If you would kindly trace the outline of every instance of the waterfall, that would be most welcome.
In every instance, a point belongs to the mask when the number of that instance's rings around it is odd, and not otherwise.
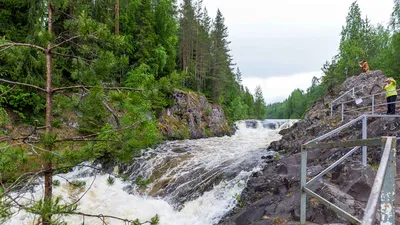
[[[294,121],[264,120],[266,121],[240,121],[236,122],[237,132],[231,137],[219,137],[195,140],[169,141],[145,152],[141,158],[133,160],[131,165],[125,165],[122,172],[130,177],[125,182],[117,178],[111,187],[107,182],[109,175],[100,173],[96,170],[83,166],[78,166],[71,172],[54,176],[54,180],[58,180],[61,184],[54,188],[54,196],[60,196],[64,202],[73,202],[83,196],[79,203],[78,211],[90,214],[96,214],[111,215],[124,218],[145,221],[157,214],[162,225],[209,225],[216,224],[227,213],[235,207],[250,175],[261,169],[263,162],[261,157],[268,154],[266,149],[270,142],[280,139],[279,131],[293,125]],[[35,219],[33,215],[21,211],[4,224],[34,224]],[[21,199],[20,203],[42,198],[43,186],[37,185]],[[69,224],[82,224],[82,216],[69,216],[62,219]],[[79,180],[85,183],[84,188],[72,188],[67,180]],[[85,224],[103,224],[99,218],[85,218]],[[145,187],[137,185],[138,179],[146,180],[149,184]],[[107,218],[108,224],[123,224],[125,223]]]

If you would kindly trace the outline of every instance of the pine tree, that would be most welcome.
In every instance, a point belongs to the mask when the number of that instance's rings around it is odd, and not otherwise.
[[[178,29],[177,22],[175,19],[176,14],[173,3],[173,0],[158,0],[155,7],[155,29],[157,37],[157,42],[158,44],[156,54],[157,52],[158,69],[157,73],[159,78],[164,77],[170,74],[175,70],[176,64],[175,62],[176,58],[176,46],[178,41],[177,30]]]
[[[212,58],[211,72],[212,94],[213,100],[218,103],[220,95],[221,96],[226,84],[232,79],[231,57],[229,54],[230,50],[228,46],[231,43],[227,40],[228,34],[228,30],[224,23],[224,17],[219,9],[217,12],[216,18],[213,25],[213,29],[211,34],[212,44],[211,48]]]
[[[132,35],[136,36],[138,45],[137,50],[134,55],[135,64],[138,66],[142,64],[149,65],[152,69],[153,73],[159,70],[159,66],[155,57],[157,54],[157,43],[156,45],[157,36],[154,29],[155,25],[155,20],[153,12],[152,14],[153,9],[152,0],[140,0],[140,7],[136,13],[137,33]]]
[[[242,74],[238,66],[236,73],[236,80],[240,85],[242,82]]]
[[[392,13],[390,19],[390,25],[393,31],[399,31],[400,27],[400,0],[394,0],[394,5]]]
[[[266,113],[266,107],[263,95],[262,90],[260,86],[257,86],[255,90],[255,97],[254,110],[254,114],[255,118],[260,119],[265,119]]]

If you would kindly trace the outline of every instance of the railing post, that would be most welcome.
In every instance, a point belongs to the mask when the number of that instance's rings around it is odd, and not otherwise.
[[[393,138],[391,147],[392,147],[389,160],[384,179],[383,186],[381,194],[381,224],[395,224],[395,204],[394,202],[395,198],[396,186],[395,182],[396,172],[396,148],[397,142],[396,138]]]
[[[372,97],[372,113],[374,116],[374,95],[372,95],[371,99]]]
[[[341,108],[341,121],[345,120],[344,119],[344,103],[342,103]]]
[[[307,150],[306,148],[302,146],[301,153],[301,179],[300,177],[301,185],[301,193],[300,212],[300,223],[301,225],[305,225],[306,223],[306,209],[307,195],[304,189],[306,186],[307,180]]]
[[[364,116],[362,120],[362,139],[367,139],[367,116]],[[367,146],[362,146],[362,162],[364,167],[368,166],[367,165]]]
[[[330,106],[331,114],[330,114],[332,118],[333,114],[333,104],[331,102]]]

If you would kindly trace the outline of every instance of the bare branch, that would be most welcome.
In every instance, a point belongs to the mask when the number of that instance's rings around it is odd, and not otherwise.
[[[55,45],[50,48],[50,51],[66,43],[78,38],[82,37],[82,35],[76,35],[78,36],[74,36],[59,43]]]
[[[33,85],[24,83],[9,81],[4,79],[0,79],[0,83],[1,82],[17,85],[24,86],[34,88],[41,91],[46,92],[48,92],[45,89],[38,86]]]
[[[54,142],[58,142],[75,141],[91,141],[94,139],[90,139],[88,138],[96,137],[102,134],[110,133],[112,132],[125,130],[130,129],[136,126],[138,124],[136,123],[134,124],[126,127],[114,129],[103,132],[101,132],[85,136],[81,136],[64,139],[57,140]],[[108,141],[110,141],[109,139]]]
[[[88,62],[89,62],[93,61],[91,60],[77,56],[65,54],[54,52],[52,52],[52,54],[64,57],[75,58]]]
[[[13,90],[16,86],[15,84],[14,86],[0,95],[0,97],[4,95]]]
[[[54,88],[53,91],[53,92],[64,91],[62,90],[77,89],[84,89],[97,88],[101,88],[107,90],[125,90],[138,91],[140,92],[144,90],[139,88],[120,87],[105,87],[93,86],[89,86],[77,85],[79,86],[62,87],[58,88]]]
[[[46,52],[46,49],[40,46],[32,44],[24,43],[20,43],[10,42],[12,43],[8,43],[0,45],[0,49],[6,47],[10,47],[17,46],[26,47],[35,48],[41,50],[42,52]]]
[[[118,129],[120,126],[120,121],[118,115],[116,115],[116,114],[112,109],[107,103],[106,101],[103,101],[104,106],[106,107],[108,111],[112,114],[117,124]]]
[[[89,214],[78,212],[73,212],[68,214],[75,215],[80,215],[90,217],[96,217],[100,219],[104,220],[104,218],[108,218],[113,219],[130,223],[133,223],[134,221],[135,220],[131,220],[118,217],[114,216],[105,215],[99,214],[100,215]],[[141,224],[152,223],[149,221],[144,221],[146,222],[139,223]]]

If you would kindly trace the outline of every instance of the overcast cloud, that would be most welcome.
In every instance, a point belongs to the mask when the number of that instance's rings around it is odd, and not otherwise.
[[[253,91],[256,85],[261,84],[266,102],[270,103],[284,100],[296,88],[305,89],[309,87],[313,76],[322,76],[320,69],[326,60],[330,60],[337,52],[341,29],[345,22],[349,7],[353,1],[349,0],[338,0],[332,1],[320,0],[204,0],[203,4],[207,7],[210,16],[215,17],[218,7],[223,14],[229,30],[229,37],[234,61],[240,68],[243,74],[243,83]],[[358,0],[363,17],[367,16],[375,24],[380,23],[386,25],[392,12],[393,0]]]

